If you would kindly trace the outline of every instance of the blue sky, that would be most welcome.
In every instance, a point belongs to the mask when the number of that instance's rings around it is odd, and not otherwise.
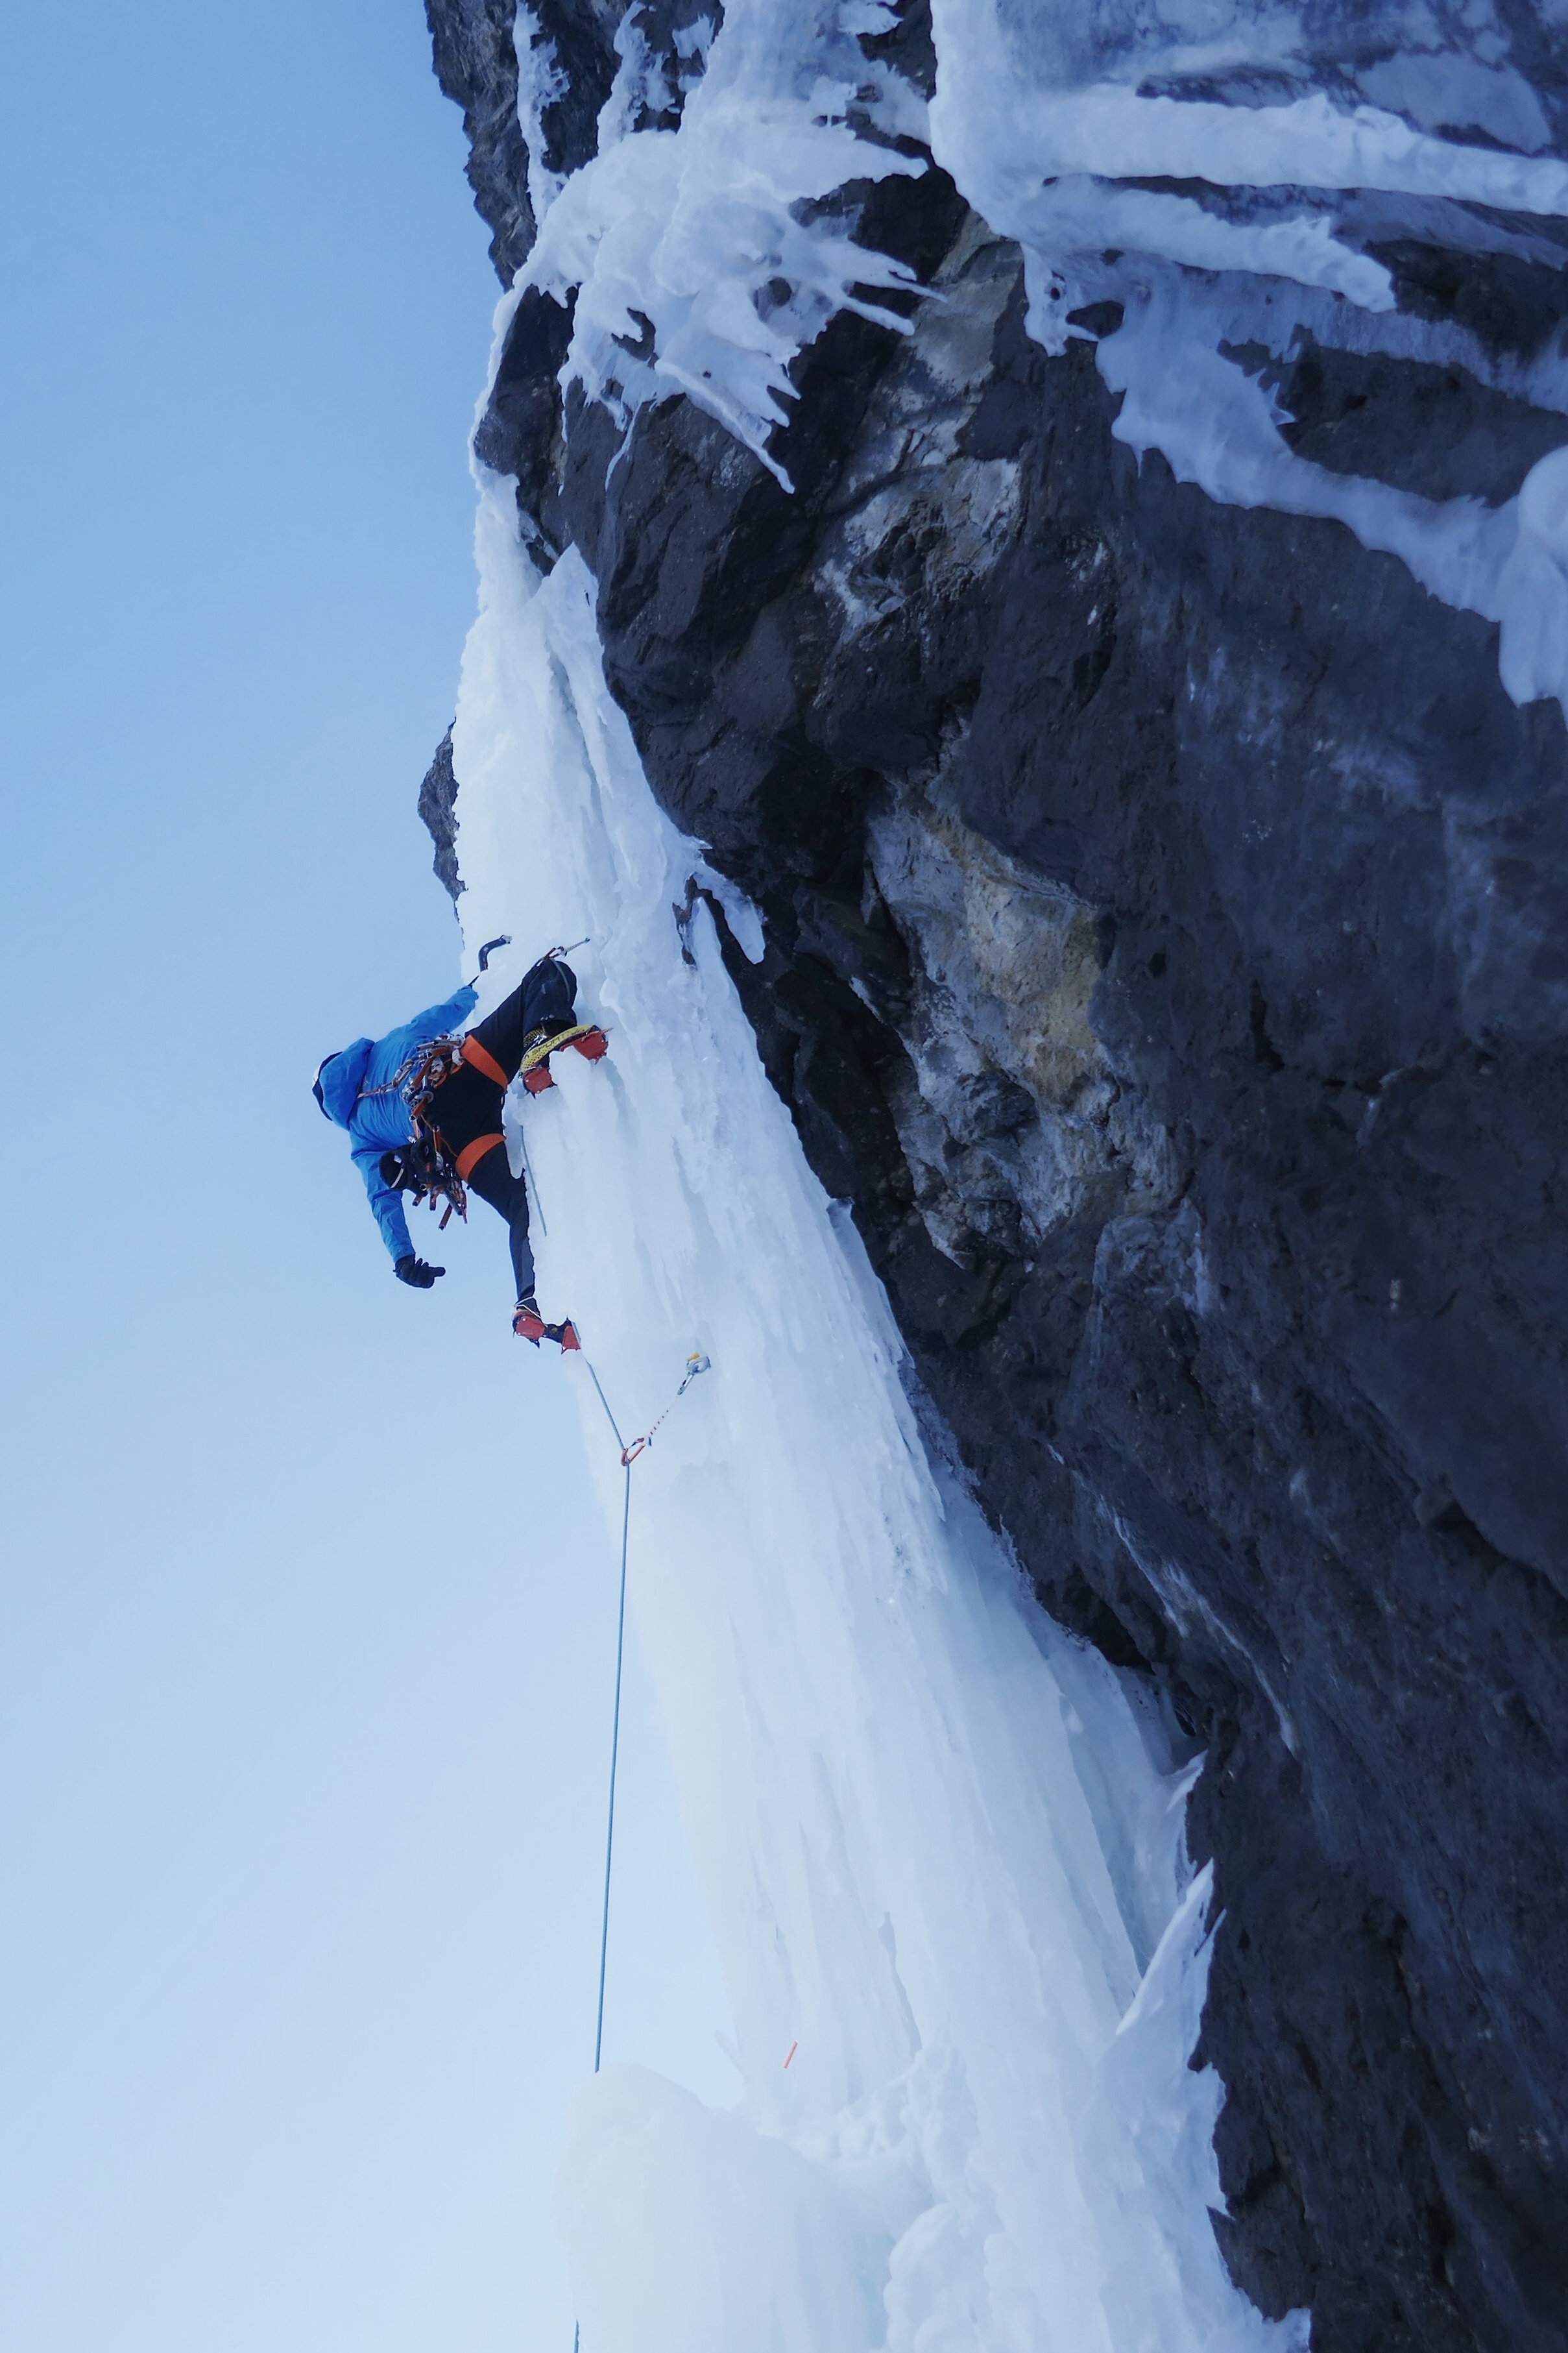
[[[258,12],[151,0],[67,29],[56,13],[9,8],[0,120],[0,684],[5,813],[3,995],[12,1116],[1,1433],[8,1538],[0,1582],[0,2251],[11,2353],[491,2353],[570,2329],[546,2207],[561,2105],[590,2057],[616,1565],[591,1499],[561,1366],[512,1340],[504,1229],[480,1208],[429,1297],[395,1284],[345,1154],[307,1093],[321,1054],[445,994],[458,977],[458,934],[413,803],[448,718],[474,591],[466,440],[497,290],[464,177],[460,119],[435,88],[418,0],[279,0]],[[716,1971],[634,1662],[605,2056],[637,2057],[723,2097]]]

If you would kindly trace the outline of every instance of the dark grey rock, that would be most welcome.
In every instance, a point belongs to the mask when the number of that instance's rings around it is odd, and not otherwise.
[[[509,287],[533,243],[536,225],[527,190],[528,158],[517,116],[517,66],[512,35],[516,0],[464,0],[457,6],[445,0],[426,0],[426,17],[432,37],[435,71],[444,93],[461,107],[469,147],[468,175],[479,212],[492,230],[491,259],[503,283]]]
[[[1216,2225],[1235,2275],[1268,2312],[1308,2302],[1328,2353],[1542,2353],[1568,2345],[1568,1907],[1561,1862],[1568,1804],[1568,738],[1554,703],[1515,709],[1498,684],[1496,628],[1441,605],[1336,523],[1223,507],[1112,439],[1113,407],[1085,343],[1050,359],[1025,336],[1019,260],[936,174],[848,192],[859,235],[941,288],[907,336],[842,316],[799,361],[795,410],[773,444],[795,492],[684,402],[641,413],[626,445],[604,412],[555,398],[565,314],[520,313],[480,446],[515,477],[541,561],[574,542],[595,573],[607,671],[662,802],[765,914],[764,963],[729,958],[768,1070],[828,1191],[849,1201],[925,1383],[1049,1610],[1158,1684],[1208,1760],[1191,1818],[1222,1905],[1203,2043],[1229,2087],[1217,2144],[1231,2214]],[[1302,339],[1272,377],[1302,455],[1426,495],[1505,499],[1568,423],[1451,360],[1366,358]],[[1389,262],[1406,313],[1523,358],[1545,350],[1568,309],[1543,227],[1411,203]],[[1560,42],[1526,26],[1516,41],[1556,119]],[[478,0],[446,0],[448,46],[485,17]],[[917,79],[930,36],[912,9],[899,31]],[[475,164],[477,186],[513,170],[498,146]]]
[[[453,729],[449,725],[422,782],[417,801],[417,813],[430,833],[434,847],[433,871],[454,901],[466,887],[460,874],[457,852],[458,820],[454,810],[458,786],[453,763]]]

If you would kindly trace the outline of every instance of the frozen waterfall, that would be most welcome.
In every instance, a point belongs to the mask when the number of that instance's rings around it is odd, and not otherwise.
[[[605,1063],[561,1058],[557,1089],[520,1110],[548,1231],[538,1242],[547,1312],[570,1309],[622,1421],[639,1430],[668,1399],[694,1345],[713,1360],[635,1469],[629,1609],[653,1684],[729,1987],[745,2096],[726,2115],[643,2070],[614,2067],[584,2087],[558,2189],[585,2353],[1177,2353],[1306,2346],[1306,2316],[1267,2324],[1229,2283],[1211,2231],[1217,2079],[1188,2068],[1204,1991],[1206,1881],[1185,1866],[1180,1828],[1191,1770],[1175,1772],[1158,1722],[1112,1670],[1045,1620],[927,1429],[879,1291],[848,1218],[826,1198],[764,1074],[703,904],[682,935],[673,913],[701,856],[658,809],[601,670],[590,575],[574,553],[541,582],[520,543],[510,482],[482,483],[479,610],[466,652],[454,742],[468,943],[509,930],[523,953],[578,938],[582,1001],[612,1032]],[[617,1535],[622,1476],[584,1366],[564,1359]],[[498,998],[518,976],[498,958],[486,985]]]

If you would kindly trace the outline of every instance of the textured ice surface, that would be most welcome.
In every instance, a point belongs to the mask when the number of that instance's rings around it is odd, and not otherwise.
[[[602,674],[590,578],[574,553],[542,584],[521,549],[509,483],[488,483],[480,500],[481,610],[466,651],[455,739],[470,941],[510,931],[517,970],[544,944],[591,936],[572,958],[612,1050],[597,1067],[560,1057],[557,1089],[520,1107],[549,1232],[540,1239],[541,1294],[552,1313],[569,1308],[628,1435],[665,1407],[693,1345],[713,1359],[634,1471],[630,1598],[727,1977],[745,2097],[726,2116],[638,2070],[615,2069],[584,2087],[558,2197],[588,2353],[1193,2353],[1305,2347],[1305,2317],[1271,2327],[1229,2285],[1213,2240],[1215,2076],[1187,2068],[1204,1989],[1205,1881],[1188,1883],[1179,1836],[1187,1781],[1111,1669],[1045,1622],[964,1493],[924,1440],[901,1378],[901,1347],[852,1226],[825,1198],[770,1085],[700,904],[685,962],[674,912],[700,858],[658,807]],[[618,1530],[622,1477],[584,1365],[567,1359],[609,1517]],[[517,976],[496,959],[487,986],[498,997]]]

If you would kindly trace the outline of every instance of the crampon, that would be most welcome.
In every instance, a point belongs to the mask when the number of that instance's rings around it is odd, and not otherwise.
[[[534,1301],[527,1299],[518,1303],[513,1318],[513,1329],[517,1335],[537,1346],[542,1339],[548,1338],[556,1343],[563,1352],[580,1350],[581,1343],[574,1325],[569,1318],[558,1323],[548,1323],[542,1318]]]
[[[596,1024],[582,1024],[564,1028],[530,1046],[522,1057],[520,1072],[524,1088],[534,1095],[554,1085],[549,1068],[550,1056],[570,1046],[585,1059],[595,1062],[603,1058],[607,1050],[607,1034]]]

